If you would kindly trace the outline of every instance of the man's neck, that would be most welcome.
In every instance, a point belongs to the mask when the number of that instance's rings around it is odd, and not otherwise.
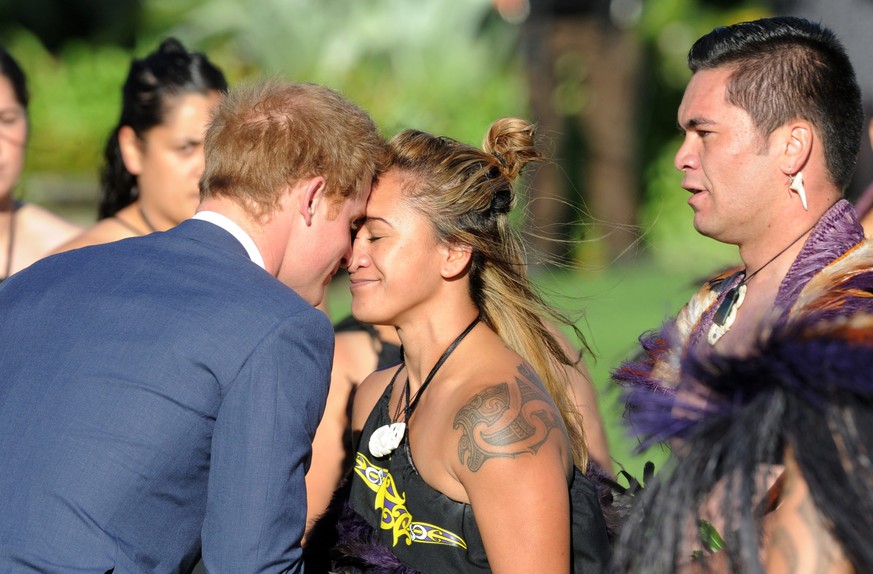
[[[752,240],[739,245],[739,254],[746,269],[747,279],[751,274],[772,275],[775,271],[781,278],[785,275],[823,215],[832,207],[832,203],[814,213],[806,212],[799,214],[788,214],[779,221],[769,224],[765,232]],[[781,269],[781,273],[776,272]]]

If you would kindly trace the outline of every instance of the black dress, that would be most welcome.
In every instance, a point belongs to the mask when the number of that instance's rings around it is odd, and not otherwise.
[[[376,537],[406,566],[424,573],[491,573],[482,541],[471,506],[451,499],[427,485],[415,469],[406,439],[390,457],[378,459],[368,452],[369,436],[379,427],[390,422],[387,403],[392,389],[390,384],[371,414],[363,430],[351,479],[350,507],[377,532]],[[571,533],[574,574],[601,573],[607,565],[610,551],[606,527],[595,488],[582,472],[575,469],[569,492],[571,500]],[[523,524],[518,527],[518,541],[524,540],[525,528]]]

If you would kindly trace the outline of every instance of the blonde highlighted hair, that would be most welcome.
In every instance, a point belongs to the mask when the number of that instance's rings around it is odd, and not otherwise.
[[[387,160],[385,142],[371,118],[366,112],[331,89],[315,84],[289,83],[271,79],[255,84],[232,88],[219,106],[205,139],[205,167],[200,184],[202,197],[221,196],[233,199],[257,219],[274,212],[286,188],[306,178],[321,176],[326,180],[326,196],[338,207],[346,198],[362,196],[384,167]]]
[[[543,160],[535,145],[535,125],[519,118],[502,118],[491,124],[481,150],[446,137],[439,137],[413,130],[401,132],[389,141],[390,168],[400,174],[403,197],[410,205],[431,220],[440,240],[468,245],[473,249],[469,273],[470,293],[484,320],[506,344],[532,365],[560,411],[568,431],[574,461],[579,468],[587,470],[588,456],[581,416],[573,401],[568,385],[567,368],[577,368],[576,361],[569,358],[548,326],[550,321],[572,326],[572,322],[550,307],[529,281],[521,236],[511,227],[508,215],[516,203],[513,184],[527,163]]]

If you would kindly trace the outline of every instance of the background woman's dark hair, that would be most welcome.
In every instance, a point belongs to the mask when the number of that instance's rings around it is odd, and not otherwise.
[[[29,93],[27,87],[26,76],[16,60],[2,47],[0,47],[0,74],[8,78],[11,84],[17,100],[21,106],[27,109],[29,101]]]
[[[227,91],[227,82],[221,70],[211,63],[203,53],[188,52],[180,42],[172,37],[162,42],[158,50],[139,60],[133,60],[122,91],[122,106],[120,120],[109,136],[105,149],[105,163],[101,171],[101,196],[98,212],[98,219],[110,217],[135,200],[136,179],[125,167],[119,145],[118,136],[121,126],[130,126],[140,139],[150,129],[163,123],[169,109],[169,100],[177,96],[192,93],[207,94],[213,91]]]

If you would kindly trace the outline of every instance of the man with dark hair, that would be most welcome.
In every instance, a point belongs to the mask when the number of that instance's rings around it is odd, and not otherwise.
[[[657,332],[642,336],[643,354],[618,368],[613,377],[630,388],[630,412],[638,412],[648,404],[634,395],[634,389],[654,389],[663,400],[656,406],[674,414],[715,408],[717,400],[695,386],[683,369],[690,357],[708,355],[742,357],[788,321],[825,321],[873,308],[873,246],[866,241],[852,206],[841,196],[851,177],[859,146],[863,119],[859,88],[851,65],[841,44],[829,30],[801,18],[775,17],[718,28],[696,41],[687,58],[693,73],[678,111],[678,122],[686,137],[675,158],[675,165],[684,175],[682,187],[692,194],[688,202],[694,212],[694,227],[703,235],[738,247],[743,266],[710,279],[674,319]],[[700,504],[701,498],[676,504]],[[673,436],[680,425],[660,437]],[[781,463],[782,451],[773,455]],[[652,429],[636,428],[647,435]]]
[[[686,137],[675,158],[675,166],[684,173],[682,187],[692,194],[688,201],[694,213],[693,224],[700,234],[738,247],[743,266],[709,280],[674,322],[683,330],[682,350],[702,343],[723,352],[742,352],[751,342],[761,321],[773,313],[787,315],[800,296],[817,296],[815,278],[831,277],[839,283],[867,265],[863,233],[851,205],[841,197],[854,168],[862,127],[861,95],[848,59],[838,40],[827,29],[798,18],[769,18],[716,29],[696,42],[688,55],[693,74],[679,108],[678,122]],[[866,306],[867,296],[845,300],[839,308]]]
[[[310,459],[312,438],[324,407],[333,354],[333,333],[327,317],[313,306],[322,300],[326,284],[351,253],[350,229],[363,214],[372,181],[383,168],[385,144],[368,114],[333,91],[320,86],[271,81],[230,90],[207,134],[201,204],[195,217],[166,232],[67,252],[44,260],[6,280],[0,289],[0,486],[0,572],[187,572],[201,555],[208,572],[300,572],[306,501],[304,475]]]

